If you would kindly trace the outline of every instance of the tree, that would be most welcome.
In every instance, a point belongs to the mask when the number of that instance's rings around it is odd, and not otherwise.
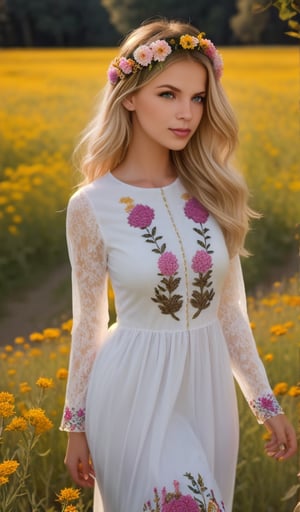
[[[125,34],[142,23],[145,20],[157,17],[164,17],[189,21],[207,33],[208,37],[212,39],[218,44],[225,44],[230,42],[231,36],[229,25],[229,19],[235,10],[235,0],[216,0],[214,3],[209,0],[187,0],[184,2],[178,2],[178,0],[147,0],[125,0],[121,2],[118,0],[102,0],[102,4],[107,10],[109,14],[111,22],[121,34]]]
[[[261,39],[262,32],[263,32],[268,22],[269,17],[267,12],[262,12],[256,15],[253,10],[253,0],[237,0],[237,5],[238,13],[230,19],[230,26],[234,34],[238,41],[245,43],[259,43]]]
[[[286,34],[292,37],[300,38],[300,0],[259,0],[256,2],[254,2],[253,11],[257,13],[265,12],[269,7],[273,6],[278,9],[279,18],[284,21],[288,21],[288,25],[290,29]]]

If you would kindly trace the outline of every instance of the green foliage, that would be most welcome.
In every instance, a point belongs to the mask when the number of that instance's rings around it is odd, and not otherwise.
[[[278,9],[278,14],[280,19],[288,22],[289,29],[292,29],[285,33],[291,37],[300,38],[300,0],[261,0],[254,3],[253,8],[254,12],[260,13],[272,6]]]

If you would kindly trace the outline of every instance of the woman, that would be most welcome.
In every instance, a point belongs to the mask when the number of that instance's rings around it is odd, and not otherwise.
[[[249,326],[239,256],[245,254],[244,242],[250,218],[256,216],[247,205],[247,189],[242,177],[231,168],[230,161],[237,139],[236,122],[221,85],[222,59],[211,41],[189,24],[159,20],[143,25],[128,36],[108,70],[108,81],[101,106],[82,141],[85,149],[82,165],[85,182],[69,201],[67,220],[68,246],[72,265],[74,318],[68,387],[62,429],[70,432],[65,462],[75,482],[83,486],[92,486],[96,478],[102,497],[96,492],[94,510],[109,512],[138,512],[144,510],[197,510],[231,510],[238,448],[238,417],[233,375],[238,382],[258,421],[264,424],[271,436],[265,447],[269,456],[285,460],[296,452],[296,434],[272,393]],[[114,287],[118,323],[107,332],[107,276]]]

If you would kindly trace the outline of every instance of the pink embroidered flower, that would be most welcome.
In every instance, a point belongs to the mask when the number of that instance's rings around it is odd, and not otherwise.
[[[258,398],[257,402],[259,403],[260,407],[267,411],[276,412],[276,403],[272,395],[270,394],[268,394],[264,396]]]
[[[201,205],[197,199],[195,198],[191,198],[185,203],[184,210],[186,216],[190,219],[197,223],[204,223],[207,221],[209,214],[205,207]]]
[[[64,419],[67,421],[71,420],[73,416],[71,410],[70,411],[69,407],[66,407],[64,415]]]
[[[210,255],[204,250],[201,250],[197,251],[192,260],[192,266],[191,264],[192,270],[196,273],[206,273],[212,266],[212,259]]]
[[[150,45],[150,47],[153,52],[153,60],[156,61],[163,62],[166,58],[172,51],[172,49],[170,45],[164,40],[157,40]]]
[[[161,273],[162,274],[166,276],[170,276],[174,274],[175,274],[179,267],[177,259],[175,255],[171,252],[164,252],[160,257],[158,261],[158,266]]]
[[[77,413],[77,416],[80,417],[84,417],[85,415],[85,410],[83,409],[79,409]]]
[[[180,497],[172,499],[168,502],[164,502],[162,505],[162,512],[199,512],[199,507],[197,503],[192,496],[188,495],[181,495]]]
[[[143,229],[147,228],[152,222],[155,216],[154,210],[148,206],[139,204],[138,203],[131,211],[128,217],[128,222],[130,226],[138,228]]]
[[[131,74],[134,62],[132,59],[127,59],[123,57],[121,57],[119,61],[119,67],[124,74]]]
[[[153,53],[150,47],[146,45],[141,45],[134,51],[133,56],[136,62],[142,66],[146,67],[147,66],[151,63],[153,57]]]
[[[118,82],[119,78],[119,74],[117,69],[115,66],[111,65],[108,70],[108,78],[111,84],[114,85]]]

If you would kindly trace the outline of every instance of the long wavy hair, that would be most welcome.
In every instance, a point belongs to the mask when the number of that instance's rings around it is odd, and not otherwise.
[[[75,153],[80,158],[79,167],[85,178],[81,185],[89,183],[118,166],[125,157],[130,143],[132,132],[130,113],[121,105],[125,98],[145,85],[172,63],[184,59],[192,59],[202,64],[207,70],[207,88],[203,116],[198,128],[184,149],[177,151],[170,151],[171,158],[176,168],[179,177],[188,192],[202,203],[218,222],[223,232],[230,256],[237,254],[247,255],[244,245],[250,218],[259,216],[248,207],[248,189],[242,176],[232,167],[231,158],[236,148],[238,137],[238,129],[236,119],[220,82],[216,80],[210,60],[200,52],[195,51],[177,50],[168,56],[163,65],[155,65],[150,71],[146,68],[125,78],[114,85],[107,82],[96,114],[83,133]],[[199,30],[188,23],[158,19],[142,25],[127,36],[120,48],[119,56],[130,57],[137,47],[143,44],[149,44],[157,39],[176,38],[187,33],[197,37]]]

